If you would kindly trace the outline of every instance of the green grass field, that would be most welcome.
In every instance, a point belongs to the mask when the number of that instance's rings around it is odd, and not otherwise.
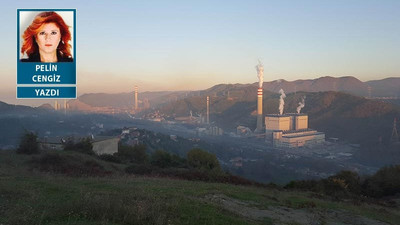
[[[355,204],[350,202],[334,201],[321,197],[313,197],[312,193],[287,191],[274,188],[266,188],[251,186],[242,186],[218,183],[210,183],[163,178],[134,176],[123,175],[121,165],[113,164],[93,159],[113,174],[102,177],[75,177],[37,171],[30,162],[34,156],[18,155],[11,151],[0,151],[0,225],[71,224],[108,224],[112,225],[133,224],[270,224],[304,224],[300,221],[289,221],[281,220],[273,214],[275,209],[285,209],[293,214],[306,215],[330,215],[326,212],[338,212],[355,217],[366,218],[366,225],[370,221],[380,222],[384,224],[400,224],[400,210],[379,205],[362,203]],[[321,216],[319,224],[326,224],[331,220],[329,216]],[[87,156],[69,152],[59,154],[69,154],[74,157],[92,158]],[[261,216],[246,215],[245,211],[257,211]],[[213,200],[216,195],[219,200]],[[346,218],[340,220],[346,221]]]

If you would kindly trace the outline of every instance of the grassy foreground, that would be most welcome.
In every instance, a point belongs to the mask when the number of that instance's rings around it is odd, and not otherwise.
[[[308,216],[316,215],[315,224],[334,224],[330,222],[336,217],[342,222],[337,224],[354,224],[352,218],[358,218],[359,224],[400,224],[400,213],[398,207],[390,207],[362,202],[331,201],[325,197],[317,196],[311,193],[287,191],[271,188],[214,183],[209,183],[163,178],[127,176],[123,174],[120,165],[97,161],[113,171],[112,175],[101,177],[74,177],[57,174],[39,172],[33,169],[31,164],[32,156],[18,155],[11,151],[0,151],[0,224],[4,225],[67,224],[108,224],[112,225],[129,224],[304,224]],[[287,219],[281,218],[277,215],[285,211],[294,216]],[[343,214],[347,218],[339,218]]]

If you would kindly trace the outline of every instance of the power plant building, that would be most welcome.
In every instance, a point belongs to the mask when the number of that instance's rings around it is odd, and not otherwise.
[[[305,146],[311,146],[317,144],[323,143],[325,140],[325,134],[308,128],[308,115],[304,114],[294,114],[270,114],[266,115],[265,119],[266,133],[266,141],[271,142],[274,147],[281,148],[293,148]]]

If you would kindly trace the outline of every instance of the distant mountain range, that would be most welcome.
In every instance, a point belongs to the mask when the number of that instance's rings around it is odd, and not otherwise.
[[[299,102],[303,96],[306,96],[306,105],[302,111],[309,114],[310,127],[327,133],[328,137],[338,137],[356,143],[361,143],[367,141],[377,142],[381,137],[386,142],[390,137],[394,117],[400,117],[400,110],[398,106],[380,101],[367,99],[364,97],[393,97],[400,96],[400,78],[390,78],[379,80],[363,82],[353,77],[342,77],[338,78],[328,77],[322,77],[317,79],[289,81],[279,80],[263,83],[264,94],[264,113],[278,113],[279,90],[283,89],[287,95],[285,102],[285,112],[295,112]],[[189,116],[191,111],[194,116],[205,115],[206,109],[205,96],[210,96],[211,120],[226,131],[234,131],[238,125],[244,125],[253,129],[256,123],[256,93],[257,83],[251,84],[220,84],[204,90],[185,92],[151,92],[139,93],[139,98],[142,102],[145,98],[149,102],[151,107],[144,111],[143,114],[157,111],[168,120],[176,117]],[[124,103],[128,102],[128,107],[133,107],[133,92],[121,94],[97,94],[83,95],[76,101],[89,107],[99,106],[126,107]]]
[[[362,82],[353,77],[334,78],[330,77],[323,77],[313,80],[299,80],[290,82],[282,80],[269,82],[264,82],[264,113],[278,113],[278,106],[279,96],[276,92],[282,88],[287,94],[285,101],[285,112],[294,112],[301,98],[306,96],[306,105],[302,111],[309,114],[310,127],[326,132],[328,136],[342,138],[357,143],[367,140],[389,139],[393,124],[393,118],[400,118],[400,110],[398,106],[380,101],[367,99],[362,97],[370,93],[374,96],[395,96],[400,94],[400,78],[389,78],[381,80]],[[194,116],[205,115],[206,109],[205,96],[210,96],[210,118],[212,122],[227,131],[234,131],[238,125],[243,125],[253,129],[256,123],[256,93],[257,83],[252,84],[220,84],[204,90],[179,92],[147,92],[139,93],[140,107],[145,103],[150,107],[140,113],[144,114],[156,112],[168,119],[183,116],[189,116],[191,111]],[[133,108],[134,102],[134,92],[117,94],[85,94],[76,99],[68,102],[70,109],[80,112],[102,112],[107,109],[126,109]],[[45,114],[53,110],[52,106],[47,104],[34,108],[26,106],[12,105],[0,102],[0,115],[6,120],[14,115],[26,115]]]
[[[396,96],[400,97],[400,78],[386,78],[386,79],[370,81],[366,82],[371,88],[372,96],[375,97],[381,97]]]
[[[396,78],[386,78],[386,79],[363,82],[354,77],[349,76],[336,78],[327,76],[314,79],[287,81],[282,79],[269,82],[264,82],[263,86],[264,92],[272,92],[277,93],[282,88],[286,93],[307,92],[318,92],[331,91],[348,93],[354,95],[364,97],[395,97],[400,96],[400,77]],[[251,84],[222,84],[216,85],[208,89],[196,91],[185,91],[143,92],[139,93],[139,105],[143,108],[152,108],[188,97],[209,95],[212,96],[222,96],[233,97],[244,94],[253,97],[257,83]],[[79,111],[94,111],[99,110],[93,107],[133,108],[134,104],[134,91],[127,93],[110,94],[102,93],[95,93],[80,95],[78,99],[68,101],[71,109]]]
[[[49,137],[64,137],[69,135],[80,136],[87,136],[93,134],[97,134],[103,131],[116,128],[120,128],[125,126],[129,126],[132,120],[128,118],[118,117],[110,115],[98,114],[89,114],[78,112],[65,112],[64,110],[56,111],[51,105],[47,104],[38,107],[34,107],[8,104],[0,101],[0,149],[15,148],[25,130],[32,131],[38,134],[40,138]]]
[[[80,96],[76,99],[68,101],[69,108],[76,111],[93,112],[102,112],[106,111],[111,108],[115,109],[120,112],[122,110],[128,111],[134,107],[134,91],[129,93],[120,93],[114,94],[100,93],[96,93],[84,94]],[[144,108],[148,108],[151,106],[161,105],[173,101],[189,96],[191,92],[187,91],[176,91],[174,92],[164,91],[162,92],[145,92],[139,93],[139,107],[143,109]]]
[[[3,116],[18,114],[27,114],[44,112],[48,109],[54,110],[52,109],[55,109],[51,106],[48,104],[43,104],[42,106],[38,107],[33,107],[21,105],[16,105],[8,104],[4,102],[0,101],[0,115]],[[49,108],[48,108],[49,106],[51,107]]]

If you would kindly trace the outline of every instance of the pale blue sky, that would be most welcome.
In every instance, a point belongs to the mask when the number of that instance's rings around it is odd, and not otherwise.
[[[0,12],[1,21],[0,52],[2,83],[0,93],[3,99],[15,96],[16,22],[16,8],[77,8],[77,45],[78,95],[87,92],[130,92],[135,84],[142,90],[174,90],[203,89],[219,83],[250,83],[257,82],[256,69],[257,59],[261,59],[264,64],[265,81],[280,79],[290,80],[315,78],[322,76],[354,76],[364,81],[400,75],[400,1],[379,0],[326,0],[304,1],[300,0],[284,1],[160,1],[70,1],[66,2],[41,0],[43,1],[13,1],[3,2]]]

